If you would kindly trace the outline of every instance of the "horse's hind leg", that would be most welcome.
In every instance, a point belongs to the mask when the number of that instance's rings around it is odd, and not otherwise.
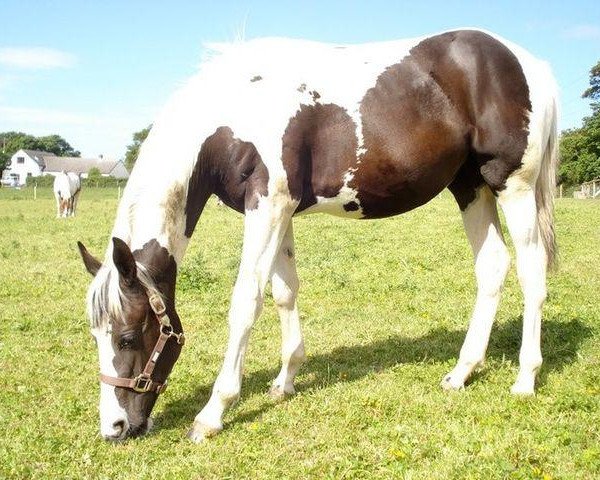
[[[75,216],[77,204],[78,200],[79,192],[76,192],[72,197],[71,216]]]
[[[534,187],[518,176],[507,181],[507,188],[499,193],[499,202],[504,212],[508,228],[515,247],[517,259],[517,273],[524,297],[524,306],[522,340],[519,358],[520,370],[511,391],[517,394],[533,394],[536,374],[542,363],[540,340],[542,307],[546,297],[546,275],[547,261],[546,252],[540,237]]]
[[[297,305],[296,301],[299,285],[295,262],[294,243],[292,221],[289,225],[274,263],[272,279],[272,290],[273,298],[277,307],[281,323],[282,337],[282,369],[274,381],[271,390],[271,395],[278,399],[295,393],[294,384],[294,379],[301,365],[305,359],[305,353]]]
[[[238,400],[241,389],[243,362],[252,325],[262,310],[265,287],[270,277],[274,262],[292,215],[297,205],[286,193],[275,192],[272,196],[261,198],[256,209],[246,211],[244,230],[244,243],[240,268],[232,296],[229,314],[229,339],[222,367],[214,385],[209,401],[196,417],[193,426],[188,435],[193,441],[199,442],[220,432],[223,428],[222,419],[227,408]]]
[[[57,210],[56,218],[60,218],[61,216],[61,200],[59,195],[55,194],[55,195]]]
[[[441,384],[444,389],[458,389],[463,388],[465,382],[474,370],[483,364],[491,330],[499,302],[501,289],[510,263],[510,258],[502,237],[497,211],[495,198],[486,184],[478,189],[475,199],[462,212],[463,223],[474,254],[477,285],[477,296],[469,327],[460,354],[457,364],[451,372],[444,377]]]

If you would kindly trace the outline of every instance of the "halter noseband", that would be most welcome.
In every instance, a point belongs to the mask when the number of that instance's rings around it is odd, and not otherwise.
[[[158,360],[168,339],[173,336],[179,345],[184,345],[185,338],[183,333],[175,333],[167,314],[165,305],[160,295],[156,294],[149,295],[149,300],[150,306],[154,313],[156,318],[159,323],[160,333],[159,337],[143,370],[139,375],[133,378],[114,377],[100,374],[100,380],[105,383],[116,387],[120,387],[129,389],[139,393],[154,392],[158,395],[165,390],[167,386],[167,381],[162,383],[152,380],[151,376]]]

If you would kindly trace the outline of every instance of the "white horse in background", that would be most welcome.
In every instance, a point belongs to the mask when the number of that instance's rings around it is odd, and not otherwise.
[[[81,187],[81,181],[79,175],[73,172],[66,173],[63,171],[55,177],[53,188],[57,206],[57,218],[64,217],[75,216],[75,212]]]

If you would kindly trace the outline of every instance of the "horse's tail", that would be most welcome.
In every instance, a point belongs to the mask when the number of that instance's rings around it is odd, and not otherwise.
[[[559,160],[558,149],[558,134],[557,130],[558,118],[558,97],[556,89],[552,89],[551,94],[548,96],[544,118],[545,143],[542,152],[540,171],[537,179],[535,192],[539,230],[540,236],[547,255],[547,265],[550,270],[556,266],[558,254],[554,224],[554,198],[556,183],[556,174]]]

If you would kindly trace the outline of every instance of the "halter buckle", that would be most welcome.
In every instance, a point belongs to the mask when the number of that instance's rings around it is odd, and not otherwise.
[[[151,390],[152,382],[151,378],[147,377],[141,374],[134,378],[134,382],[132,389],[136,392],[141,393],[145,393]]]
[[[152,309],[156,315],[160,317],[160,316],[165,314],[166,308],[166,307],[161,297],[157,294],[154,294],[149,297],[149,302]]]

